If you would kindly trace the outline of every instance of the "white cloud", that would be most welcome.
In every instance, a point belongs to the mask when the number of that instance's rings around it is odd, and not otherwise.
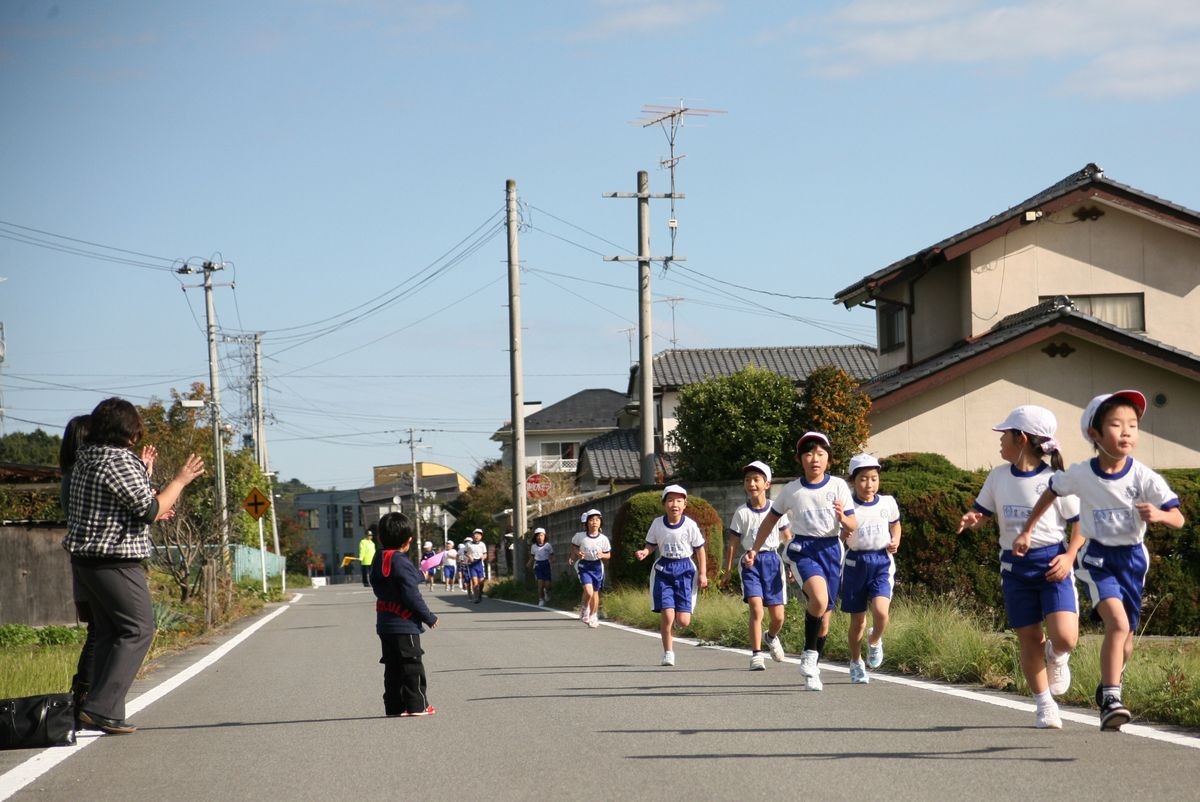
[[[1059,85],[1068,92],[1159,99],[1194,92],[1200,84],[1196,69],[1200,47],[1200,4],[1190,0],[1143,0],[1137,4],[1118,0],[1092,0],[1086,4],[1061,0],[1017,0],[1013,2],[983,2],[979,0],[917,0],[904,4],[872,0],[859,0],[843,5],[824,18],[797,20],[790,30],[808,42],[805,51],[816,73],[833,77],[846,77],[904,64],[989,65],[1035,69],[1047,62],[1056,62],[1055,74],[1068,74]]]
[[[691,24],[701,19],[718,13],[723,10],[723,4],[715,0],[604,0],[599,5],[605,9],[599,17],[583,28],[574,32],[570,38],[590,40],[627,36],[666,35],[677,29]]]

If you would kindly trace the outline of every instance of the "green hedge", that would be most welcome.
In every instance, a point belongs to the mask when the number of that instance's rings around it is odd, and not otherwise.
[[[0,486],[0,520],[17,521],[60,522],[66,519],[59,502],[59,495],[57,490],[48,491],[35,489],[18,489]]]
[[[915,592],[962,602],[992,621],[998,629],[1005,626],[998,566],[998,541],[994,523],[956,535],[961,516],[975,500],[987,473],[959,469],[938,454],[906,453],[884,458],[880,492],[895,496],[902,515],[903,539],[896,560],[897,591],[911,595]],[[1152,559],[1144,600],[1142,619],[1145,634],[1194,635],[1200,632],[1200,480],[1200,470],[1164,470],[1163,475],[1180,498],[1187,523],[1180,531],[1153,525],[1145,538]],[[1087,601],[1085,592],[1080,597],[1086,613]]]
[[[614,549],[609,567],[615,583],[646,585],[652,560],[638,561],[635,554],[645,544],[645,536],[652,521],[663,514],[660,490],[635,494],[618,510],[610,537]],[[715,586],[723,545],[723,524],[717,511],[699,496],[690,495],[684,515],[696,521],[706,538],[707,573],[710,581]]]

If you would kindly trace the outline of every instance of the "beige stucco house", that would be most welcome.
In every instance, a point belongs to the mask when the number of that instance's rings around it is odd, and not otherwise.
[[[1091,164],[1016,206],[873,273],[839,292],[835,300],[848,308],[861,305],[876,309],[880,374],[863,386],[873,399],[871,451],[883,455],[907,451],[937,451],[964,468],[985,467],[999,462],[996,435],[989,430],[1015,405],[1031,402],[1049,407],[1059,419],[1059,439],[1068,462],[1091,455],[1078,429],[1082,409],[1095,394],[1128,387],[1141,390],[1150,399],[1137,456],[1155,467],[1200,467],[1200,314],[1200,214],[1107,178],[1098,166]]]

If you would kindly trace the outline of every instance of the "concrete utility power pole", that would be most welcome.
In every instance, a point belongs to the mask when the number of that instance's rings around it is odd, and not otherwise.
[[[416,548],[412,549],[416,562],[420,561],[421,548],[423,543],[421,539],[419,499],[418,489],[417,466],[415,459],[416,444],[421,441],[414,438],[415,429],[409,428],[408,444],[410,449],[410,460],[412,472],[411,485],[414,508],[415,536]]]
[[[650,256],[649,225],[649,199],[654,198],[686,198],[682,193],[649,193],[648,171],[638,171],[637,176],[637,193],[603,193],[605,198],[638,198],[638,255],[634,257],[613,256],[604,257],[605,261],[637,261],[639,266],[638,277],[639,321],[639,392],[640,440],[640,483],[644,486],[653,485],[656,479],[654,437],[656,423],[653,390],[651,290],[650,285],[650,262],[684,262],[687,258],[678,256],[656,257]]]
[[[516,181],[509,178],[506,183],[509,301],[510,360],[512,448],[513,458],[512,479],[514,550],[513,558],[514,576],[519,583],[525,580],[525,534],[527,527],[525,472],[525,440],[521,340],[520,296],[517,201]]]

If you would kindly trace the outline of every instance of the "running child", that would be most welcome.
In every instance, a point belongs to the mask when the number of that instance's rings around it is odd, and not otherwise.
[[[1178,530],[1185,522],[1178,498],[1161,476],[1132,457],[1137,444],[1140,419],[1147,409],[1144,395],[1134,389],[1093,397],[1081,417],[1081,431],[1098,455],[1055,474],[1035,505],[1013,548],[1014,553],[1025,554],[1031,547],[1037,522],[1059,496],[1078,495],[1083,543],[1076,558],[1076,570],[1091,598],[1093,614],[1103,621],[1105,633],[1101,648],[1101,681],[1095,692],[1103,731],[1115,731],[1130,720],[1131,714],[1122,701],[1122,675],[1133,651],[1133,636],[1139,621],[1145,577],[1149,567],[1149,555],[1143,541],[1148,523],[1160,523]]]
[[[483,530],[476,528],[472,534],[472,539],[467,545],[468,570],[470,585],[469,593],[474,597],[475,604],[480,604],[482,600],[483,589],[486,573],[486,563],[487,547],[483,540]]]
[[[539,527],[534,530],[534,542],[531,546],[528,564],[532,567],[538,588],[538,607],[545,607],[550,598],[551,573],[551,565],[550,560],[553,553],[553,547],[547,540],[547,534],[544,528]]]
[[[382,657],[380,661],[384,666],[384,702],[386,715],[404,717],[433,715],[436,711],[427,698],[427,682],[422,660],[423,651],[419,637],[425,626],[435,629],[439,620],[427,607],[420,593],[421,576],[407,555],[413,543],[413,529],[407,517],[400,513],[389,513],[382,517],[377,526],[380,547],[370,567],[370,583],[376,597],[376,628],[381,644]]]
[[[470,586],[470,580],[468,566],[468,543],[470,538],[459,543],[457,551],[457,584],[460,590],[466,592]]]
[[[637,560],[643,560],[657,548],[661,554],[652,565],[650,583],[652,610],[660,613],[660,630],[664,651],[661,666],[674,666],[673,628],[677,623],[681,628],[689,625],[695,606],[698,583],[700,589],[706,588],[708,583],[704,535],[695,521],[684,516],[688,495],[681,485],[673,484],[663,489],[661,497],[665,514],[652,522],[646,535],[646,547],[636,552]]]
[[[427,560],[434,557],[436,554],[432,541],[424,541],[421,559],[422,564]],[[436,568],[432,567],[428,570],[423,572],[427,588],[432,591]]]
[[[893,556],[898,550],[901,537],[900,512],[893,496],[879,494],[881,465],[876,458],[868,454],[859,454],[852,458],[849,465],[855,515],[858,525],[857,529],[845,535],[848,551],[843,560],[841,587],[841,611],[851,614],[848,636],[850,656],[850,682],[856,684],[869,683],[867,668],[876,669],[883,663],[883,636],[889,619],[890,605],[894,587],[895,565]],[[864,664],[860,647],[865,633],[868,641],[867,657]],[[871,613],[872,627],[867,631],[866,622],[868,607]]]
[[[840,536],[843,530],[853,533],[857,527],[851,492],[843,479],[827,475],[831,445],[827,436],[819,432],[805,432],[797,442],[796,455],[804,474],[784,487],[760,525],[753,549],[747,552],[746,563],[752,566],[760,549],[785,513],[793,528],[793,538],[786,548],[785,556],[807,599],[805,618],[805,641],[800,666],[808,690],[819,691],[823,689],[818,663],[822,655],[829,627],[830,614],[839,589],[843,551]]]
[[[984,519],[996,517],[999,531],[1001,581],[1007,618],[1018,637],[1021,667],[1036,704],[1036,728],[1062,729],[1061,717],[1053,696],[1060,696],[1070,689],[1069,658],[1078,641],[1078,602],[1071,567],[1084,539],[1079,534],[1079,501],[1073,495],[1055,499],[1049,514],[1041,517],[1020,552],[1015,545],[1035,504],[1047,486],[1053,471],[1062,471],[1063,462],[1055,436],[1057,424],[1052,412],[1039,406],[1027,405],[1016,407],[993,431],[1000,432],[1000,455],[1007,463],[991,470],[971,510],[964,514],[958,531],[979,526]],[[1070,542],[1064,544],[1064,533],[1070,528]]]
[[[725,567],[727,576],[732,570],[735,547],[739,545],[743,553],[739,556],[738,563],[744,600],[749,607],[749,631],[751,650],[750,671],[765,670],[765,659],[762,649],[764,640],[773,660],[780,663],[784,658],[784,649],[779,634],[784,623],[787,596],[785,570],[778,551],[782,543],[790,539],[791,534],[786,515],[782,517],[766,540],[752,565],[746,563],[743,555],[753,547],[762,518],[770,511],[769,491],[772,478],[771,468],[762,461],[754,461],[743,467],[743,485],[748,501],[734,512],[727,531],[728,544]],[[763,625],[764,605],[769,618],[768,630],[764,638]]]
[[[604,561],[611,559],[611,544],[607,536],[601,532],[602,516],[598,509],[590,509],[581,515],[581,520],[585,525],[585,531],[577,533],[572,537],[572,553],[568,561],[570,565],[574,565],[582,587],[580,620],[591,628],[599,628],[598,612],[604,580]]]
[[[458,554],[454,542],[448,540],[445,545],[443,554],[442,569],[443,582],[445,591],[450,591],[452,586],[456,579]]]

